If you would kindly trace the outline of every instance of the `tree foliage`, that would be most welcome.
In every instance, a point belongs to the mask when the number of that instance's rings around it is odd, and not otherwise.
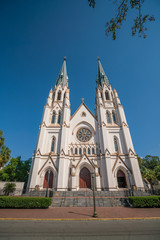
[[[142,14],[142,9],[144,2],[144,0],[113,0],[113,2],[116,6],[117,8],[117,12],[116,16],[110,19],[106,24],[106,30],[105,30],[107,37],[111,32],[113,40],[117,39],[116,38],[116,34],[117,30],[121,28],[122,24],[126,19],[127,15],[129,11],[135,9],[137,14],[136,15],[135,19],[133,21],[132,31],[132,35],[133,37],[136,33],[140,37],[146,38],[147,37],[146,32],[147,30],[146,23],[155,20],[154,16],[152,16],[148,14]],[[96,0],[88,0],[89,4],[90,7],[95,8]]]
[[[11,152],[9,148],[5,146],[5,138],[3,137],[3,133],[0,129],[0,169],[9,161]]]
[[[7,196],[11,193],[13,193],[16,189],[16,184],[14,183],[6,183],[3,189],[4,194]]]
[[[140,167],[143,178],[147,180],[152,185],[159,181],[160,181],[160,158],[158,156],[154,156],[146,155],[148,156],[144,156],[146,157],[142,159],[143,158],[138,157],[138,160]]]
[[[14,181],[18,181],[27,183],[29,172],[31,164],[31,159],[25,160],[27,161],[22,161],[20,156],[16,158],[12,158],[7,166],[4,167],[0,172],[0,180],[3,181],[9,181],[7,182]]]

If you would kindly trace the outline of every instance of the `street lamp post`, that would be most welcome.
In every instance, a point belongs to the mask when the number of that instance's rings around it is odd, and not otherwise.
[[[92,183],[93,197],[93,205],[94,209],[93,213],[93,217],[96,217],[94,218],[98,217],[96,210],[96,206],[95,195],[95,172],[94,171],[90,174],[92,174]]]
[[[46,191],[46,197],[48,197],[48,189],[50,176],[50,170],[48,170],[48,178]]]

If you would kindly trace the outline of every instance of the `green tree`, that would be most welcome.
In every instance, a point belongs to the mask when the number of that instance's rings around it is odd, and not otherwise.
[[[25,160],[27,161],[22,161],[20,156],[16,158],[12,158],[7,166],[4,167],[0,172],[0,180],[5,181],[9,181],[7,182],[14,181],[19,181],[27,183],[29,172],[31,164],[31,159]]]
[[[160,158],[157,156],[146,155],[144,159],[143,157],[142,165],[147,168],[152,170],[156,170],[155,169],[160,163]]]
[[[16,188],[16,184],[14,183],[6,183],[3,189],[4,194],[7,196],[11,193],[13,193],[14,192]]]
[[[160,178],[160,158],[158,156],[154,156],[148,155],[146,156],[144,157],[146,158],[141,159],[143,158],[138,157],[138,161],[140,166],[141,174],[142,172],[142,177],[148,181],[151,185],[152,189],[153,187],[153,185],[157,183]]]
[[[0,149],[3,145],[4,147],[4,140],[5,140],[3,136],[3,133],[0,129]]]
[[[140,169],[143,161],[143,159],[141,157],[137,156],[137,159],[140,167]]]
[[[160,180],[160,162],[159,165],[156,166],[155,170],[155,174],[159,182]]]
[[[5,138],[3,137],[3,133],[0,129],[0,169],[9,161],[11,152],[9,148],[5,146]]]
[[[111,32],[113,40],[117,39],[116,38],[116,32],[121,28],[122,24],[125,20],[129,10],[136,10],[137,15],[136,16],[133,20],[132,32],[132,36],[134,36],[137,32],[138,36],[146,38],[147,37],[146,32],[147,30],[146,23],[155,20],[154,16],[152,16],[148,14],[142,14],[142,9],[144,2],[144,0],[113,0],[113,2],[116,6],[117,10],[117,12],[116,16],[110,19],[106,24],[106,30],[105,30],[107,37]],[[95,8],[96,2],[96,0],[88,0],[89,4],[90,7]]]
[[[16,175],[17,181],[19,181],[27,183],[30,169],[31,165],[31,163],[32,159],[30,157],[28,160],[24,161],[19,161],[19,162],[16,169],[17,171],[17,177]]]

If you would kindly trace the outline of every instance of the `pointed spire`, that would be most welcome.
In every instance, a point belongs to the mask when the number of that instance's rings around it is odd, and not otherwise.
[[[108,87],[110,85],[109,82],[109,81],[104,71],[100,61],[100,59],[98,56],[98,68],[97,81],[96,79],[97,87],[99,84],[102,88],[104,85],[104,83],[106,83]]]
[[[64,61],[61,69],[57,79],[56,81],[56,85],[57,87],[60,83],[61,84],[63,88],[65,85],[68,85],[68,79],[66,65],[66,57],[64,57]]]

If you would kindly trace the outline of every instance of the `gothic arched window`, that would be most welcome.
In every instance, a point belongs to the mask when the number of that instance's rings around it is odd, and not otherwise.
[[[112,110],[112,114],[113,122],[116,123],[117,123],[116,118],[115,112],[113,111]]]
[[[75,155],[77,155],[78,151],[77,153],[77,148],[75,148]]]
[[[52,117],[52,119],[51,123],[53,123],[54,125],[55,121],[56,114],[54,110]]]
[[[58,119],[57,123],[60,124],[61,122],[61,112],[60,111],[58,115]]]
[[[55,137],[52,138],[51,148],[51,152],[54,152],[55,150]]]
[[[88,148],[88,154],[90,154],[90,148]]]
[[[108,111],[107,110],[106,116],[107,114],[107,123],[111,124],[109,123],[111,123],[110,115]]]
[[[105,96],[106,100],[110,100],[109,93],[108,91],[105,91]]]
[[[92,154],[95,154],[95,151],[93,147],[92,148]]]
[[[116,137],[114,137],[114,147],[116,152],[118,152],[118,141]]]
[[[79,155],[83,154],[82,153],[82,149],[80,147],[79,149]]]
[[[57,98],[57,100],[61,100],[61,91],[59,90]]]

